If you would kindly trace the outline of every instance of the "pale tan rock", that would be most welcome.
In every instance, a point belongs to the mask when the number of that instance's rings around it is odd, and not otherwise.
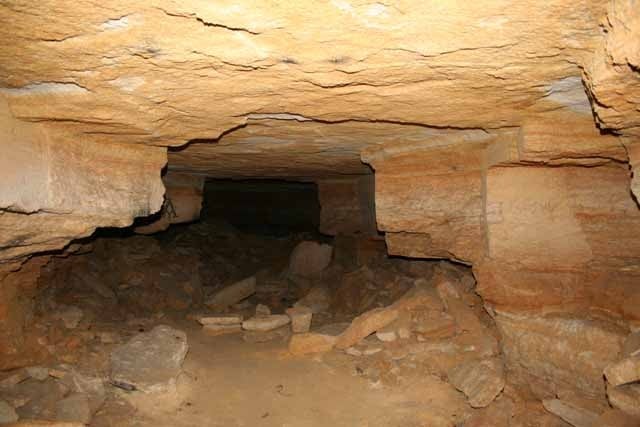
[[[186,223],[196,220],[200,217],[203,196],[204,178],[200,176],[170,172],[163,176],[163,182],[166,189],[165,199],[158,219],[151,223],[136,227],[134,231],[141,234],[150,234],[165,230],[172,224]]]
[[[392,329],[390,330],[384,328],[375,332],[376,336],[380,341],[385,342],[392,342],[397,340],[398,339],[398,335],[397,335],[395,330]]]
[[[475,408],[485,407],[493,401],[503,389],[505,385],[505,376],[502,361],[497,358],[492,359],[474,360],[465,363],[454,368],[448,373],[449,381],[453,386],[464,393],[467,397],[470,405]]]
[[[575,427],[594,427],[599,415],[599,414],[580,408],[558,399],[547,399],[542,402],[546,410],[556,415]]]
[[[288,345],[289,352],[295,355],[301,355],[324,352],[330,351],[336,343],[337,337],[329,335],[311,332],[301,333],[292,335]]]
[[[288,308],[285,313],[290,317],[291,321],[291,328],[294,333],[304,333],[309,331],[311,324],[313,312],[310,308],[302,306],[298,306],[296,307]]]
[[[243,315],[227,314],[229,315],[203,316],[199,316],[197,319],[200,324],[204,326],[209,325],[238,325],[242,323],[243,319]]]
[[[350,325],[339,337],[336,343],[336,347],[340,349],[345,349],[357,343],[361,340],[370,335],[378,330],[383,328],[398,318],[399,314],[397,310],[392,308],[377,308],[369,311],[355,318]]]
[[[291,319],[286,315],[269,315],[267,316],[253,317],[242,322],[242,329],[249,331],[260,331],[264,332],[273,330],[281,327],[290,323]]]
[[[604,369],[604,374],[609,384],[616,386],[633,382],[640,381],[640,355],[627,357],[615,363],[608,366]]]
[[[627,384],[615,387],[607,387],[607,396],[610,403],[613,407],[620,410],[633,417],[640,418],[640,384]]]
[[[251,276],[251,277],[244,279],[224,288],[216,293],[205,302],[205,304],[213,309],[224,309],[250,296],[256,292],[256,280],[255,276]]]
[[[263,317],[270,316],[271,314],[271,309],[267,306],[263,304],[257,304],[255,310],[255,316],[258,317]]]
[[[546,392],[553,394],[555,389],[570,386],[590,396],[604,398],[604,383],[602,373],[605,367],[615,362],[622,346],[626,332],[614,324],[597,320],[565,315],[553,315],[541,316],[537,313],[520,314],[499,311],[496,315],[495,319],[502,338],[502,347],[507,365],[512,376],[531,376],[544,383]],[[548,398],[552,396],[546,395],[539,397]]]

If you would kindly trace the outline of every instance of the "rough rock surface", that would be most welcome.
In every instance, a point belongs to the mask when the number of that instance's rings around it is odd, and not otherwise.
[[[205,3],[197,0],[144,2],[48,0],[40,2],[4,1],[0,11],[0,139],[3,145],[0,174],[0,368],[10,368],[35,362],[43,355],[36,336],[26,333],[37,270],[46,260],[23,262],[34,253],[60,249],[73,239],[90,235],[96,227],[121,227],[161,209],[165,189],[160,177],[169,146],[184,146],[169,153],[169,171],[220,177],[285,177],[319,181],[369,174],[368,164],[375,169],[376,220],[392,255],[447,258],[473,264],[479,291],[501,330],[508,368],[545,398],[566,387],[592,395],[603,396],[602,370],[615,361],[625,333],[640,326],[640,211],[628,188],[639,196],[640,132],[640,13],[635,0],[552,0],[548,2],[489,0],[473,2],[401,0],[376,4],[350,1],[277,3],[261,1]],[[344,207],[324,212],[325,230],[335,230],[334,220],[368,212]],[[470,316],[453,316],[456,326],[468,332],[479,324]],[[456,333],[452,323],[442,322],[432,335]],[[340,193],[323,206],[339,206]]]
[[[18,420],[18,416],[12,406],[4,400],[0,400],[0,424],[10,423]]]
[[[88,424],[90,421],[92,415],[88,396],[82,393],[74,393],[57,402],[56,407],[56,419],[60,421],[76,421]]]
[[[640,355],[627,357],[605,368],[604,373],[608,383],[614,386],[616,386],[633,382],[640,381]]]
[[[640,384],[628,384],[615,387],[607,387],[607,395],[610,405],[632,416],[640,419]]]
[[[333,250],[331,245],[310,241],[303,241],[297,245],[291,254],[289,266],[289,274],[302,277],[309,278],[318,276],[330,263]]]
[[[305,333],[301,333],[292,335],[288,345],[289,352],[295,355],[303,355],[313,353],[317,353],[329,351],[335,346],[337,337],[335,336],[313,332],[309,332]]]
[[[547,400],[543,400],[543,404],[546,410],[558,416],[570,424],[575,427],[592,427],[599,424],[596,424],[599,414],[574,406],[566,402],[564,402],[558,399],[549,399]]]
[[[257,316],[246,320],[242,322],[242,328],[249,331],[270,331],[281,327],[290,323],[292,321],[288,315],[268,315],[266,316]]]
[[[505,384],[505,375],[501,360],[494,358],[468,362],[454,368],[448,375],[450,383],[467,396],[470,405],[475,408],[480,408],[485,407],[493,401],[504,388]]]
[[[383,328],[398,318],[399,314],[397,310],[392,308],[379,308],[367,312],[355,318],[349,326],[338,338],[335,346],[340,349],[345,349],[357,343],[361,340],[370,335],[378,330]]]
[[[177,377],[180,373],[182,364],[188,350],[187,339],[185,333],[181,331],[168,326],[160,325],[148,332],[140,333],[123,345],[115,349],[111,355],[111,379],[133,385],[138,389],[145,392],[159,392],[167,390],[174,385]]]
[[[255,276],[251,276],[251,277],[244,279],[226,287],[212,295],[205,303],[210,307],[216,309],[225,309],[234,304],[250,296],[256,292],[256,280]]]
[[[500,313],[496,314],[496,323],[501,333],[503,349],[508,367],[512,372],[514,378],[534,388],[534,392],[541,398],[551,398],[558,390],[572,388],[591,396],[604,396],[605,386],[602,373],[605,367],[616,361],[624,339],[624,333],[620,328],[602,321],[588,320],[573,316],[553,315],[541,316],[537,313],[532,315],[518,315]]]

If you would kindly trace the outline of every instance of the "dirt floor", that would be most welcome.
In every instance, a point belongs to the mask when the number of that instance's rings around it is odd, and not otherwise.
[[[541,404],[507,381],[495,324],[474,289],[476,283],[469,268],[447,262],[396,259],[387,256],[383,241],[374,236],[340,236],[334,239],[302,233],[282,237],[245,233],[218,222],[202,222],[154,236],[111,235],[95,238],[54,259],[42,272],[32,334],[46,356],[38,364],[0,373],[0,421],[33,420],[73,421],[94,427],[121,426],[279,426],[420,427],[459,426],[566,426],[564,422],[544,411]],[[313,316],[303,329],[297,331],[300,312]],[[220,319],[236,318],[220,336]]]
[[[372,382],[361,374],[357,362],[350,356],[336,352],[315,356],[292,357],[288,352],[286,342],[246,343],[240,334],[220,336],[208,336],[191,322],[174,322],[175,326],[188,332],[189,351],[184,363],[184,371],[178,380],[176,392],[164,396],[119,392],[94,416],[91,426],[212,426],[229,427],[262,426],[266,427],[355,426],[424,426],[425,418],[433,419],[440,406],[464,403],[464,399],[436,377],[417,378],[402,386],[391,387]]]

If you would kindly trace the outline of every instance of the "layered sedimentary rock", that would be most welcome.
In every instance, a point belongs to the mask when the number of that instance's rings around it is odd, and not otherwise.
[[[146,216],[158,210],[162,204],[164,190],[159,173],[166,161],[164,149],[134,145],[53,139],[42,125],[22,122],[13,117],[4,99],[0,99],[0,137],[4,154],[0,158],[0,167],[3,183],[0,187],[0,261],[19,260],[28,254],[61,248],[73,239],[88,236],[99,226],[127,226],[138,216]]]
[[[11,261],[12,272],[29,254],[63,247],[69,240],[90,234],[96,226],[124,226],[161,208],[164,190],[160,177],[167,146],[185,146],[169,152],[169,171],[223,178],[284,178],[319,182],[326,232],[338,232],[336,224],[367,211],[345,205],[335,179],[371,173],[361,160],[375,168],[376,219],[392,255],[449,258],[473,265],[480,292],[503,334],[503,349],[511,374],[525,370],[536,390],[572,390],[602,399],[602,368],[614,358],[623,334],[640,325],[638,281],[640,213],[629,191],[629,163],[634,177],[630,188],[638,195],[637,177],[640,97],[638,5],[632,0],[555,0],[547,2],[492,0],[457,2],[399,0],[382,4],[347,1],[279,3],[260,1],[206,3],[198,0],[142,2],[8,1],[0,6],[0,97],[0,132],[5,156],[0,157],[0,260]],[[564,343],[585,353],[577,359],[560,347]],[[576,330],[591,339],[578,343],[571,340]]]
[[[629,326],[638,326],[638,278],[640,213],[628,190],[629,176],[624,148],[616,137],[599,134],[587,116],[567,110],[530,118],[518,131],[476,134],[465,131],[447,131],[406,151],[400,144],[384,144],[366,150],[363,159],[375,168],[378,226],[385,231],[389,252],[400,255],[451,258],[473,264],[478,284],[477,289],[494,316],[502,335],[502,347],[513,379],[529,386],[539,398],[548,398],[569,389],[604,400],[603,369],[616,360]]]

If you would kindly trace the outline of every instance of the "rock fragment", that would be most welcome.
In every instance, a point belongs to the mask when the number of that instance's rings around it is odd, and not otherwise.
[[[197,318],[197,320],[202,326],[209,325],[236,325],[241,324],[243,320],[243,315],[238,315],[230,314],[228,315],[203,316]]]
[[[267,306],[263,304],[257,304],[255,311],[255,316],[258,317],[265,317],[271,315],[271,309]]]
[[[292,331],[295,333],[304,333],[309,331],[313,314],[313,312],[310,308],[303,306],[297,306],[286,310],[286,314],[291,318]]]
[[[242,329],[249,331],[270,331],[281,327],[290,323],[290,318],[286,315],[269,315],[262,317],[254,317],[244,321],[242,324]]]
[[[175,384],[176,379],[181,371],[181,366],[188,350],[187,338],[184,332],[165,325],[154,327],[150,332],[140,333],[123,345],[116,348],[111,355],[111,380],[118,381],[134,385],[137,389],[146,392],[160,392],[165,391]]]
[[[604,374],[609,384],[615,386],[640,381],[640,353],[639,355],[626,357],[618,362],[607,366],[604,370]]]
[[[615,387],[607,387],[607,396],[611,406],[624,412],[630,416],[640,418],[640,384],[628,384]]]
[[[251,276],[251,277],[244,279],[224,288],[216,293],[207,300],[205,304],[213,309],[225,309],[235,304],[252,295],[256,292],[256,280],[255,276]]]
[[[383,328],[398,318],[399,314],[397,310],[389,307],[374,309],[364,313],[353,320],[351,324],[339,337],[336,343],[336,348],[343,350],[354,345],[366,337]]]
[[[500,393],[503,389],[505,385],[504,369],[501,360],[494,358],[488,359],[474,360],[461,364],[454,368],[448,373],[449,381],[451,384],[466,395],[470,405],[475,408],[480,408],[488,406]]]
[[[307,278],[316,277],[330,264],[333,249],[331,245],[318,243],[313,241],[303,241],[297,245],[291,253],[289,265],[289,274]]]

